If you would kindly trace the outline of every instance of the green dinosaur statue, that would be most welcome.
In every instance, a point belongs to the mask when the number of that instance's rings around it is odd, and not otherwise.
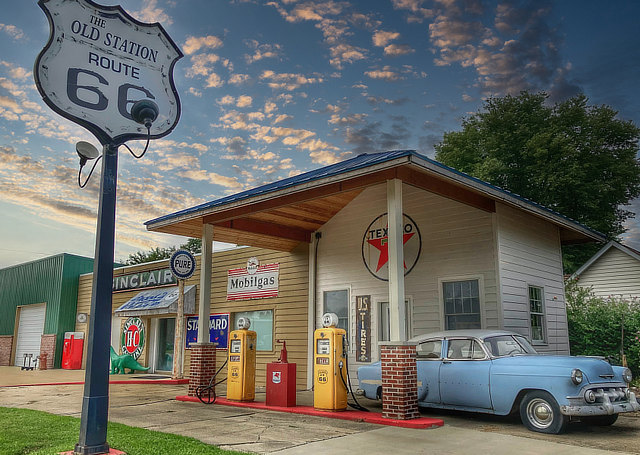
[[[128,354],[118,355],[114,349],[110,346],[111,350],[110,358],[111,356],[111,370],[110,374],[125,374],[125,368],[129,368],[131,370],[129,374],[133,374],[135,370],[145,371],[149,370],[149,367],[144,367],[137,362],[132,356]]]

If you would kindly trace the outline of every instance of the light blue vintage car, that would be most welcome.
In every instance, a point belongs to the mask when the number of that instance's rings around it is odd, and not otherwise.
[[[452,330],[419,336],[411,340],[417,344],[417,360],[418,402],[421,407],[451,409],[505,415],[519,411],[523,424],[532,431],[557,434],[563,431],[570,420],[579,420],[595,425],[612,425],[620,413],[640,410],[640,405],[628,386],[633,378],[628,368],[613,366],[600,358],[546,355],[538,354],[524,336],[512,332],[489,330]],[[380,399],[382,394],[380,362],[358,368],[359,392],[372,399]]]

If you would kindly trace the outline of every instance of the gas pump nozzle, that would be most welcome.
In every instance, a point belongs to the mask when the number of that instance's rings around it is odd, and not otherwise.
[[[279,363],[288,363],[287,358],[286,341],[284,340],[277,339],[276,342],[281,344],[282,342],[283,346],[281,350],[280,356],[278,360]]]

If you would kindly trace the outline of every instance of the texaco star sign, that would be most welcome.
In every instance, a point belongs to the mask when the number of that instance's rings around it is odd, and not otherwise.
[[[387,282],[389,274],[388,269],[389,252],[388,249],[388,228],[387,215],[386,213],[379,216],[369,225],[364,234],[362,245],[362,258],[367,269],[374,277]],[[421,250],[421,234],[415,222],[407,215],[403,213],[403,232],[404,266],[406,276],[414,267],[418,261]]]

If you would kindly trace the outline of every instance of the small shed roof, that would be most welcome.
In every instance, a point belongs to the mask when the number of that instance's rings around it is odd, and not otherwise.
[[[563,243],[571,243],[606,240],[603,235],[542,205],[456,170],[411,150],[402,150],[379,153],[361,154],[351,159],[192,207],[145,222],[148,230],[192,237],[201,237],[203,224],[212,224],[214,228],[214,240],[289,251],[302,242],[309,242],[312,233],[321,227],[367,187],[397,178],[408,184],[489,212],[494,212],[496,200],[545,219],[559,226]]]
[[[640,253],[634,249],[623,245],[617,242],[612,240],[605,245],[574,273],[570,278],[571,279],[577,278],[585,271],[590,267],[601,257],[608,251],[612,248],[615,248],[635,259],[640,261]]]

